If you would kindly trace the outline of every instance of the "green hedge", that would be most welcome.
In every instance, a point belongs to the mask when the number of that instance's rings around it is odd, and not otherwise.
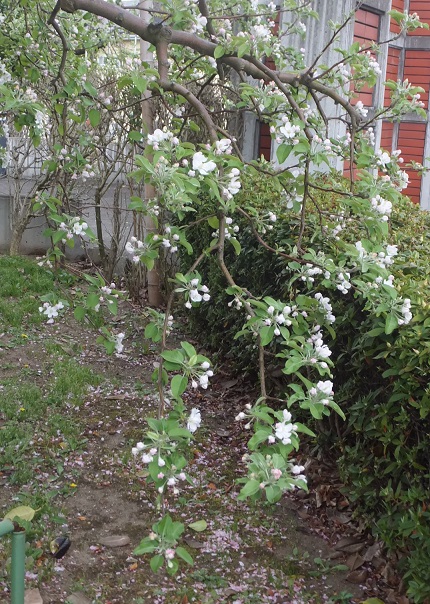
[[[395,206],[391,219],[389,243],[398,245],[399,253],[392,268],[396,286],[404,297],[412,299],[413,321],[388,335],[380,332],[380,320],[363,310],[363,301],[354,297],[353,293],[322,292],[331,298],[335,317],[336,340],[331,345],[335,366],[334,379],[336,398],[347,417],[345,424],[335,431],[329,422],[319,427],[319,446],[335,451],[348,498],[354,503],[357,516],[366,519],[370,529],[391,548],[404,553],[401,566],[410,594],[418,604],[430,596],[430,508],[427,512],[430,481],[430,329],[429,294],[430,272],[429,248],[430,238],[430,216],[405,199]],[[205,283],[211,286],[211,301],[190,313],[190,327],[205,346],[220,353],[236,371],[255,375],[256,357],[253,340],[233,339],[244,322],[244,313],[228,305],[232,298],[223,291],[227,285],[216,264],[216,258],[210,256],[199,270]],[[258,295],[269,295],[287,302],[294,298],[304,284],[296,281],[293,286],[288,285],[293,274],[286,261],[259,245],[246,218],[234,214],[234,223],[240,226],[238,237],[243,249],[239,256],[227,242],[227,264],[238,284]],[[275,228],[263,236],[273,248],[282,247],[285,253],[292,252],[298,236],[299,217],[291,212],[283,212],[281,196],[268,178],[248,175],[245,180],[239,205],[276,213],[279,217]],[[311,246],[335,258],[339,253],[335,237],[327,238],[321,228],[321,221],[337,210],[339,199],[334,194],[314,195],[318,210],[311,203],[303,240],[303,247]],[[188,238],[198,253],[210,244],[213,229],[203,220],[191,229]],[[366,236],[363,225],[352,221],[347,235],[351,242]],[[275,357],[268,374],[274,376],[272,388],[282,389]],[[203,199],[197,219],[215,211],[209,199]],[[187,262],[184,258],[182,269],[187,270]]]

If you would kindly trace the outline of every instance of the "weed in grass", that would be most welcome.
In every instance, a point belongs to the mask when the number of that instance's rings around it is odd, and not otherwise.
[[[350,593],[344,591],[330,598],[327,602],[327,604],[350,604],[354,595]]]
[[[206,570],[200,569],[191,573],[191,578],[199,582],[205,583],[208,588],[212,589],[216,589],[225,587],[229,584],[227,580],[221,576],[208,574]]]

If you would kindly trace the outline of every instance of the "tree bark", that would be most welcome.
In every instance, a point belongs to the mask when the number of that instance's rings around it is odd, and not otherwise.
[[[22,220],[16,224],[14,224],[11,235],[11,239],[9,248],[9,252],[11,256],[16,256],[20,254],[21,241],[27,225],[28,220]]]

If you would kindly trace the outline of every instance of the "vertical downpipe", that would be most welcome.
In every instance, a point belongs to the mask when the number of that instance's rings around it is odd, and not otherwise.
[[[12,549],[11,572],[11,604],[24,604],[25,582],[25,530],[17,529],[12,534]]]

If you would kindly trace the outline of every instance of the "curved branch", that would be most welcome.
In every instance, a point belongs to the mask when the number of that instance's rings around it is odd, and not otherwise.
[[[167,26],[148,24],[137,16],[132,14],[126,9],[102,0],[58,0],[59,7],[66,12],[72,13],[81,10],[103,17],[128,31],[137,35],[143,40],[148,42],[156,47],[162,37],[169,43],[187,47],[203,55],[213,57],[217,44],[188,32],[173,30]],[[360,117],[350,103],[334,90],[313,78],[306,71],[299,74],[269,70],[262,70],[253,63],[249,54],[239,59],[235,54],[222,56],[216,61],[230,66],[238,72],[243,71],[253,78],[268,81],[278,78],[281,83],[296,86],[300,85],[328,96],[336,103],[342,106],[349,114],[354,128],[359,124]]]
[[[163,90],[173,92],[180,95],[188,101],[191,106],[196,110],[206,125],[212,143],[216,142],[218,139],[216,128],[210,114],[204,104],[189,90],[184,86],[167,79],[169,66],[167,53],[168,45],[167,40],[161,38],[156,45],[156,49],[158,61],[158,68],[160,76],[159,85]]]

